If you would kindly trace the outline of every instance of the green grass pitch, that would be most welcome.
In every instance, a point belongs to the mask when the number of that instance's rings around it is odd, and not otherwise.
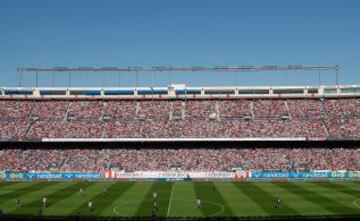
[[[42,211],[43,215],[74,215],[107,216],[151,216],[152,206],[152,192],[158,192],[158,215],[163,217],[192,216],[202,217],[207,216],[259,216],[306,215],[360,215],[360,184],[355,182],[240,182],[236,183],[226,182],[2,182],[0,186],[0,209],[6,214],[37,215],[41,206],[41,196],[48,196],[49,206]],[[93,211],[89,211],[85,203],[91,199],[94,203]],[[278,197],[282,200],[282,208],[275,208],[275,202]],[[196,205],[197,196],[203,201],[200,209]],[[21,199],[22,205],[21,209],[16,207],[17,199]],[[85,191],[82,197],[79,193],[80,187]],[[106,188],[106,195],[102,192]]]

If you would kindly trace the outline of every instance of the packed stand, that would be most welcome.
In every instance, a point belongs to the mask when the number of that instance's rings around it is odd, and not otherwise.
[[[194,149],[184,149],[179,149],[60,149],[5,149],[0,152],[0,170],[23,171],[43,171],[47,170],[70,171],[101,171],[106,169],[117,168],[126,171],[167,171],[173,168],[178,168],[189,171],[229,171],[233,168],[241,168],[247,170],[257,171],[276,170],[278,171],[283,170],[289,171],[296,170],[308,171],[313,170],[339,170],[360,171],[360,149],[352,148],[247,148],[230,149],[228,148],[210,149],[206,148]]]
[[[253,102],[255,117],[256,118],[260,119],[263,118],[280,118],[284,116],[288,116],[289,115],[287,110],[286,105],[284,100],[257,100]]]
[[[38,140],[44,138],[187,138],[290,138],[323,139],[355,139],[360,138],[360,99],[284,99],[261,100],[257,99],[247,100],[149,100],[145,101],[141,100],[77,101],[0,101],[0,140]]]

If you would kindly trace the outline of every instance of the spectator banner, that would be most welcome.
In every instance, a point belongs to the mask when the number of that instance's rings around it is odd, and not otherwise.
[[[104,171],[103,173],[89,172],[20,172],[0,171],[0,181],[5,180],[9,181],[20,180],[28,181],[35,180],[89,180],[112,179],[135,180],[159,180],[163,181],[184,180],[227,180],[250,179],[266,179],[264,180],[273,179],[360,179],[360,171],[329,171],[307,172],[255,172],[243,171],[229,172],[225,171],[207,172],[181,171],[138,171],[134,172],[112,171]]]
[[[360,172],[358,171],[349,172],[343,171],[326,171],[322,172],[252,172],[251,174],[251,178],[254,179],[269,179],[274,178],[279,179],[277,178],[295,179],[299,179],[326,178],[356,178],[360,177]]]
[[[6,180],[6,175],[5,171],[0,171],[0,182],[2,180]]]
[[[202,172],[180,171],[169,172],[159,171],[138,171],[136,172],[117,172],[114,178],[123,179],[130,179],[134,180],[139,179],[207,179],[212,180],[221,179],[225,180],[250,179],[321,179],[340,178],[349,179],[356,178],[360,178],[360,171],[349,172],[343,171],[334,171],[312,172],[254,172],[244,171],[228,172],[224,171],[212,172]]]
[[[96,179],[100,179],[102,178],[102,174],[100,173],[86,172],[5,172],[3,174],[6,180],[59,180],[83,180]]]
[[[360,171],[349,171],[348,174],[349,178],[360,178]]]
[[[182,171],[139,171],[135,172],[117,172],[116,174],[116,178],[123,179],[231,179],[236,175],[232,172],[221,171],[217,172],[202,172]]]

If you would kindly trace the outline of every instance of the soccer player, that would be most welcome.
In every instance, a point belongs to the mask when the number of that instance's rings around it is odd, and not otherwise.
[[[16,204],[17,208],[21,208],[21,200],[19,199],[17,199],[17,206]]]
[[[281,208],[281,199],[279,198],[277,198],[275,207],[277,208]]]
[[[153,209],[156,213],[158,209],[157,206],[157,193],[155,192],[153,192]]]
[[[152,220],[157,220],[157,208],[154,208],[153,206],[152,213]]]
[[[83,194],[83,189],[81,188],[80,187],[79,194],[80,195],[82,196]]]
[[[42,198],[43,208],[46,208],[48,205],[48,200],[46,196],[45,196]]]
[[[153,209],[156,213],[158,211],[157,202],[158,201],[154,200],[153,205]]]
[[[153,192],[153,200],[157,200],[157,193],[155,192]]]
[[[106,187],[103,187],[103,194],[106,195],[107,191]]]
[[[196,203],[198,208],[200,209],[201,207],[201,199],[199,198],[197,198]]]
[[[93,202],[91,200],[89,201],[88,202],[88,207],[89,211],[91,211],[93,206]]]

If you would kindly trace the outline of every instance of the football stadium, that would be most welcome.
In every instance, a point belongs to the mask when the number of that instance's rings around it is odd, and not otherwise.
[[[22,87],[2,88],[0,106],[2,148],[0,152],[1,184],[0,207],[4,218],[48,218],[145,219],[212,219],[313,218],[324,219],[335,218],[358,219],[360,214],[360,187],[357,182],[360,177],[360,150],[356,141],[360,135],[360,86],[355,85],[278,87],[188,87],[182,84],[171,84],[167,87],[101,88]],[[250,67],[213,67],[215,71],[291,71],[319,71],[330,70],[339,71],[339,66],[298,66],[272,66]],[[169,71],[208,71],[212,68],[189,67],[173,68],[162,67],[141,68],[107,68],[106,71]],[[58,68],[18,68],[19,72],[33,72],[50,71],[69,72],[84,71],[84,68]],[[103,68],[87,68],[86,71],[104,71]]]
[[[356,0],[285,1],[281,0],[264,1],[170,0],[105,0],[50,1],[40,0],[0,0],[0,220],[184,220],[360,220],[360,77],[359,73],[360,42],[360,2]]]

